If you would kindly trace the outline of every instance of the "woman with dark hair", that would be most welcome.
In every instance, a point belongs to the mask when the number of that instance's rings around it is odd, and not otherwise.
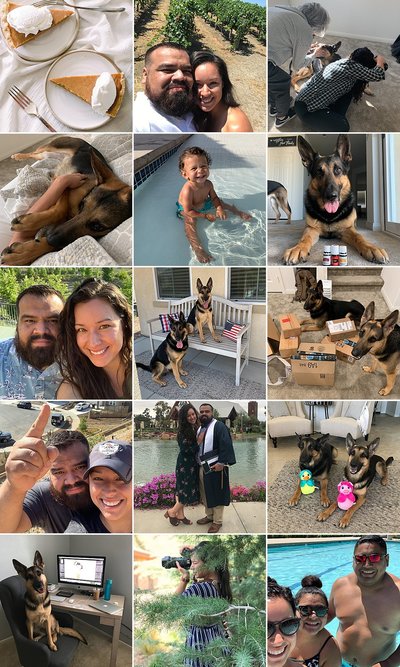
[[[175,592],[176,595],[181,595],[185,597],[222,598],[232,603],[232,593],[230,583],[230,576],[227,553],[220,542],[202,541],[191,552],[191,569],[193,573],[193,582],[189,587],[190,576],[189,572],[176,563],[177,568],[181,574],[180,582]],[[199,626],[191,625],[188,631],[186,642],[187,647],[200,652],[208,645],[215,640],[226,638],[226,629],[218,616],[212,624]],[[204,662],[199,658],[185,659],[184,664],[188,667],[210,667],[210,661]]]
[[[268,577],[268,592],[267,596],[268,606],[268,648],[267,650],[269,667],[298,667],[299,663],[291,657],[296,645],[297,634],[300,624],[300,619],[296,617],[296,608],[293,596],[291,590],[278,584],[274,579]]]
[[[233,86],[230,80],[225,62],[218,56],[210,51],[197,51],[192,54],[191,61],[195,81],[193,90],[197,92],[197,107],[193,115],[198,131],[221,132],[253,132],[252,126],[247,116],[240,108],[233,94]]]
[[[344,58],[331,63],[311,77],[302,87],[296,99],[295,108],[297,115],[308,129],[318,131],[348,132],[351,128],[345,115],[352,100],[356,102],[360,100],[368,82],[373,81],[382,81],[385,77],[385,58],[381,55],[374,56],[368,47],[362,47],[352,52],[348,58]]]
[[[292,657],[302,661],[306,667],[341,667],[342,662],[340,650],[334,637],[325,628],[328,618],[328,600],[322,589],[322,583],[318,576],[308,575],[303,578],[301,582],[302,587],[295,596],[295,601],[297,609],[297,614],[301,621],[295,649],[292,653]]]
[[[166,511],[164,515],[173,526],[177,526],[181,523],[192,526],[192,522],[184,516],[184,506],[199,502],[200,498],[199,489],[199,465],[197,461],[197,457],[198,447],[196,435],[197,429],[199,425],[199,417],[198,413],[192,404],[188,403],[183,405],[179,411],[178,420],[178,429],[177,438],[179,450],[176,466],[176,492],[175,490],[176,503],[171,509]]]
[[[76,288],[67,300],[60,317],[60,333],[58,341],[58,356],[63,380],[57,392],[57,399],[100,399],[131,398],[132,316],[130,304],[121,291],[114,284],[93,278],[89,278]]]

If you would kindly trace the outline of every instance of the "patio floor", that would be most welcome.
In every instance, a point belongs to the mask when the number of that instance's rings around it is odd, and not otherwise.
[[[190,374],[183,379],[188,385],[186,389],[181,389],[177,384],[171,372],[164,375],[167,384],[164,388],[155,383],[148,372],[138,369],[138,374],[141,399],[175,399],[180,398],[201,399],[219,399],[223,398],[227,400],[252,399],[266,399],[266,369],[264,363],[252,361],[243,369],[239,386],[235,387],[235,360],[206,352],[189,349],[185,357],[183,367]],[[135,360],[148,365],[151,357],[150,341],[148,337],[140,336],[134,340]]]

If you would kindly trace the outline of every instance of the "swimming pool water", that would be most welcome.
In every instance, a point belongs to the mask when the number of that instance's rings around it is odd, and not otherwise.
[[[201,136],[193,135],[151,176],[134,191],[134,224],[135,264],[139,266],[175,266],[200,265],[189,245],[185,234],[183,221],[176,217],[176,202],[184,181],[178,169],[179,156],[187,147],[198,146],[208,151],[212,159],[209,177],[218,196],[223,200],[252,215],[251,221],[244,221],[237,215],[227,211],[228,219],[211,222],[204,219],[197,220],[197,231],[202,244],[214,258],[210,265],[239,266],[264,266],[266,258],[266,182],[265,165],[266,145],[257,135],[225,135],[217,136],[202,134]]]
[[[322,582],[324,591],[329,600],[332,585],[336,579],[352,572],[352,557],[356,540],[352,541],[334,542],[318,544],[313,543],[277,546],[268,546],[268,575],[277,580],[279,584],[288,586],[295,595],[301,586],[301,579],[308,574],[315,574],[319,576]],[[400,542],[387,541],[387,549],[390,556],[388,571],[399,576],[400,572]],[[338,626],[338,619],[333,619],[326,627],[335,636]]]

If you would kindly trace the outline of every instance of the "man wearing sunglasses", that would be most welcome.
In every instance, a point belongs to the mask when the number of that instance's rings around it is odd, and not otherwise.
[[[339,621],[337,639],[343,658],[352,665],[359,667],[371,667],[379,662],[381,667],[395,667],[400,665],[400,646],[397,646],[396,635],[400,630],[400,579],[394,575],[386,572],[389,561],[386,544],[383,538],[377,535],[361,537],[355,544],[353,559],[353,573],[337,579],[333,584],[330,600],[330,618],[336,616]]]

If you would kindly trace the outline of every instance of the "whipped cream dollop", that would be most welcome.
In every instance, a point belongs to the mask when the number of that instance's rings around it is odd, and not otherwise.
[[[92,93],[91,102],[92,109],[96,112],[104,115],[110,108],[115,100],[117,93],[115,82],[111,74],[107,72],[103,72],[98,77]]]
[[[53,22],[53,18],[51,12],[48,7],[36,7],[32,5],[22,5],[9,12],[7,16],[7,21],[16,31],[25,35],[26,36],[32,34],[36,35],[40,31],[50,28]]]

